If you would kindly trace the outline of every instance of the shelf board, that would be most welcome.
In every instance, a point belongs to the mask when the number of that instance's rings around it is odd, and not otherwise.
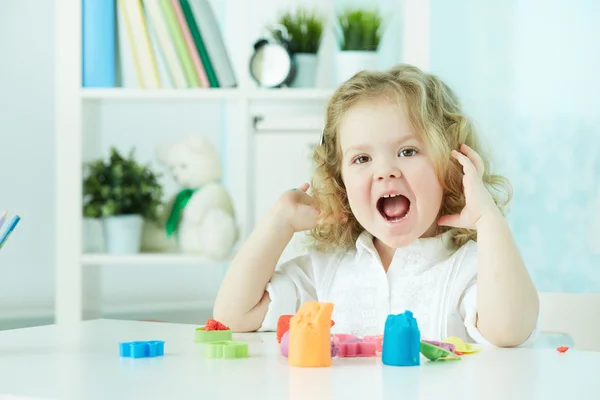
[[[248,90],[238,89],[142,89],[117,88],[81,88],[80,95],[83,100],[90,100],[94,101],[107,100],[211,100],[276,100],[280,101],[289,100],[327,100],[332,93],[332,89],[296,89],[292,88],[270,89],[252,89]]]
[[[90,253],[81,255],[81,261],[83,265],[117,265],[144,266],[153,265],[176,266],[198,266],[217,265],[221,262],[209,260],[206,257],[188,254],[150,253],[144,253],[128,255],[117,255],[101,253]],[[222,262],[227,262],[226,260]]]

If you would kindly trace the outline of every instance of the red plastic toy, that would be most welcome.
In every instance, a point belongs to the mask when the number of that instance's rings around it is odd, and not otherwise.
[[[229,330],[231,329],[217,321],[212,319],[208,319],[204,327],[204,330],[209,331],[218,330],[220,331],[225,330]]]
[[[570,348],[566,346],[561,346],[557,348],[557,351],[561,353],[564,353]]]

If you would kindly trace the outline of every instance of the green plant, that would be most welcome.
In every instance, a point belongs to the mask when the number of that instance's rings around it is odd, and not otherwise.
[[[158,208],[161,204],[163,189],[158,180],[160,175],[156,174],[151,170],[149,165],[140,165],[134,158],[134,150],[132,149],[128,157],[124,157],[112,146],[109,158],[106,162],[101,159],[85,164],[86,174],[83,184],[83,213],[85,217],[95,218],[128,214],[138,214],[152,220],[156,220]]]
[[[325,19],[315,12],[299,7],[294,13],[289,11],[281,15],[276,24],[270,28],[270,32],[276,40],[282,40],[282,34],[278,25],[282,25],[287,30],[288,38],[290,42],[290,53],[306,53],[315,54],[318,52],[321,42]]]
[[[383,31],[383,19],[377,11],[358,9],[347,9],[337,15],[338,29],[338,42],[342,51],[350,51],[354,50],[363,51],[377,51]]]

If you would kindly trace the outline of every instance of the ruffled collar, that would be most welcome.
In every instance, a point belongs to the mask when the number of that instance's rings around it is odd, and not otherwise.
[[[434,237],[417,239],[410,244],[406,246],[396,249],[390,267],[396,263],[403,264],[405,269],[408,273],[416,275],[421,274],[440,261],[447,258],[457,250],[457,246],[453,243],[452,238],[454,230],[452,229]],[[359,236],[356,242],[356,247],[358,254],[366,251],[373,257],[379,259],[379,255],[373,243],[373,237],[368,231],[363,231]]]

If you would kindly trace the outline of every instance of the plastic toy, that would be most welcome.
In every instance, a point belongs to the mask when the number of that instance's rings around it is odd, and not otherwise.
[[[333,303],[327,303],[311,301],[303,304],[295,315],[290,319],[288,364],[291,366],[304,367],[328,367],[332,365],[331,348],[331,317],[334,305]]]
[[[215,330],[219,330],[223,331],[230,330],[230,328],[217,321],[212,319],[208,319],[204,327],[204,330],[208,331]]]
[[[383,335],[375,335],[373,336],[364,336],[363,339],[364,341],[373,342],[376,344],[376,351],[381,354],[382,350],[383,340]]]
[[[281,315],[278,320],[276,332],[276,335],[278,343],[281,343],[281,340],[283,336],[289,329],[290,319],[294,316],[292,315]]]
[[[290,332],[288,330],[283,334],[280,345],[280,350],[283,357],[288,357],[289,349],[289,336]],[[332,358],[337,356],[339,349],[339,341],[334,339],[332,335],[331,340],[330,350]]]
[[[461,358],[457,355],[451,351],[446,348],[441,347],[430,343],[426,341],[421,341],[420,346],[420,352],[427,358],[432,361],[441,360],[460,360]]]
[[[154,340],[156,341],[142,341],[124,342],[120,343],[120,357],[140,358],[155,357],[160,356],[164,356],[164,341]]]
[[[566,346],[561,346],[557,348],[557,351],[561,353],[564,353],[570,348]]]
[[[373,357],[377,355],[377,344],[375,341],[362,339],[352,335],[340,334],[333,335],[332,342],[337,344],[339,348],[337,355],[340,357]]]
[[[448,339],[443,340],[443,343],[452,344],[455,346],[454,353],[458,355],[471,354],[479,352],[482,348],[481,346],[471,345],[473,344],[466,343],[459,337],[452,336],[447,338]]]
[[[427,343],[447,350],[448,351],[455,353],[455,345],[451,343],[447,343],[443,342],[426,340],[421,340],[422,343]]]
[[[290,320],[293,315],[281,315],[278,320],[276,332],[276,335],[278,343],[281,343],[281,338],[283,337],[284,333],[288,331],[289,329]],[[332,319],[331,323],[331,327],[332,327],[336,324],[335,323]]]
[[[228,341],[214,341],[216,342],[204,343],[204,358],[225,358],[229,359],[238,358],[248,358],[248,345],[246,342]]]
[[[403,314],[393,315],[388,315],[385,325],[382,353],[382,361],[384,365],[399,366],[415,366],[420,365],[420,349],[421,345],[420,338],[420,333],[417,322],[412,312],[407,310]]]
[[[226,326],[217,321],[208,318],[206,325],[196,328],[195,333],[194,341],[196,342],[205,343],[217,341],[232,341],[232,331]]]

